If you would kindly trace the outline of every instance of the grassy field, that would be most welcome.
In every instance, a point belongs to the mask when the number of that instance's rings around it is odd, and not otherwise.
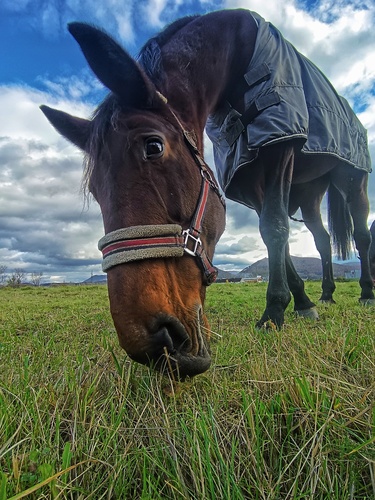
[[[106,288],[102,286],[78,287],[0,289],[0,499],[231,499],[373,499],[375,495],[375,308],[364,308],[357,303],[358,283],[338,283],[335,306],[318,305],[321,320],[312,322],[294,317],[292,309],[288,309],[284,329],[267,333],[254,330],[255,320],[260,317],[264,305],[266,284],[215,284],[209,289],[206,309],[211,323],[213,362],[211,370],[176,387],[166,378],[130,361],[119,347],[110,316]],[[320,283],[307,283],[307,292],[317,301]]]

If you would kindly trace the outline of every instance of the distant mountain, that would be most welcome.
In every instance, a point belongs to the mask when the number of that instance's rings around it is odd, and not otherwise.
[[[268,265],[268,258],[264,258],[238,272],[228,271],[217,268],[218,272],[217,280],[238,280],[242,278],[253,278],[260,276],[267,278],[269,274]],[[292,256],[293,263],[298,273],[302,278],[315,279],[322,279],[322,273],[321,260],[318,258],[312,258],[296,257]],[[342,264],[337,263],[333,263],[334,277],[343,277],[359,270],[360,268],[360,263],[355,261]],[[83,284],[107,284],[107,276],[103,274],[101,275],[94,275],[81,283]]]
[[[321,260],[318,258],[308,258],[292,256],[292,261],[298,273],[302,278],[315,279],[322,279],[322,269]],[[269,273],[268,266],[268,258],[263,258],[239,272],[237,276],[242,278],[249,277],[254,277],[258,276],[267,277]],[[354,261],[341,264],[337,263],[333,263],[333,267],[334,277],[343,277],[347,274],[360,269],[360,263]]]
[[[81,283],[83,284],[103,284],[107,283],[107,275],[103,275],[94,275]]]
[[[233,278],[239,273],[235,272],[227,271],[217,268],[216,269],[218,270],[218,274],[217,279],[220,280],[225,280]]]

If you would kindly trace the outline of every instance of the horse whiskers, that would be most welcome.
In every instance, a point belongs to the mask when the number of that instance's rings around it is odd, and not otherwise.
[[[222,338],[223,336],[220,334],[202,325],[201,324],[201,328],[209,333],[214,335],[218,337],[218,338]]]
[[[209,334],[211,334],[221,339],[223,336],[217,332],[213,331],[212,329],[205,327],[202,321],[200,321],[200,328]],[[197,311],[196,307],[186,307],[184,312],[187,314],[191,314],[192,313],[196,314],[197,312]]]

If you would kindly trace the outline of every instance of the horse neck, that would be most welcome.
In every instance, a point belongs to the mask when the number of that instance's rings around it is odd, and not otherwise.
[[[232,104],[236,93],[234,89],[245,82],[243,76],[253,53],[257,28],[254,20],[248,11],[240,10],[221,11],[205,15],[192,22],[174,36],[162,49],[163,66],[165,74],[161,91],[168,99],[169,104],[179,116],[181,120],[187,128],[195,132],[202,148],[204,128],[208,117],[223,100],[229,100]]]

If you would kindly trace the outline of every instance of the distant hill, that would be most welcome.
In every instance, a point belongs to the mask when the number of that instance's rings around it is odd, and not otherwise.
[[[225,280],[233,278],[239,273],[235,272],[227,271],[217,268],[216,269],[218,270],[218,274],[217,279],[220,280]]]
[[[268,266],[268,258],[264,258],[238,272],[226,271],[218,268],[218,281],[233,280],[231,279],[251,278],[261,276],[266,279],[269,273]],[[322,279],[322,273],[321,260],[318,258],[312,258],[296,257],[292,256],[292,260],[298,273],[302,278],[315,279]],[[335,263],[333,264],[334,276],[335,278],[344,276],[360,269],[360,263],[354,261],[343,264]],[[83,284],[107,284],[107,276],[103,274],[101,275],[94,275],[81,283]]]
[[[302,278],[315,279],[322,279],[322,271],[321,260],[318,258],[308,258],[292,256],[292,261],[298,273]],[[259,275],[265,277],[267,277],[269,273],[268,266],[268,258],[263,258],[239,272],[237,276],[242,278],[247,277],[255,277]],[[344,277],[345,274],[360,269],[360,262],[350,262],[344,264],[334,263],[333,266],[334,277]]]
[[[107,275],[103,274],[104,275],[94,275],[81,283],[83,284],[103,284],[107,283]]]

